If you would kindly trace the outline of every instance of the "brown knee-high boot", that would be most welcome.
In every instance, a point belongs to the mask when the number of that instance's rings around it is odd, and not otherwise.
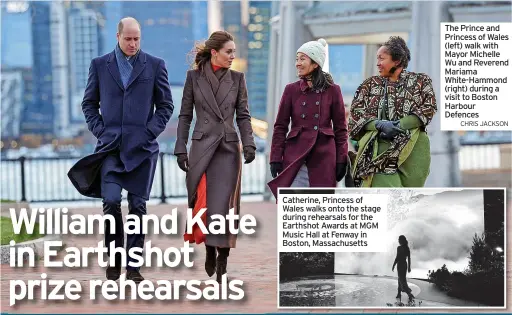
[[[217,248],[218,253],[217,260],[216,264],[217,282],[221,283],[222,281],[222,275],[224,275],[227,271],[227,260],[229,255],[230,249],[231,248]]]
[[[216,249],[214,246],[210,246],[206,245],[206,252],[205,269],[206,273],[211,277],[215,272],[216,264]]]

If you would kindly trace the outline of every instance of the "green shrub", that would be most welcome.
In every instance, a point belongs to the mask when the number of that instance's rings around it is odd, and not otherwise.
[[[473,239],[473,245],[470,252],[468,268],[463,272],[456,271],[450,272],[445,265],[436,270],[429,271],[428,276],[429,281],[435,284],[440,290],[444,291],[450,296],[480,303],[492,306],[504,306],[504,255],[487,244],[485,234],[480,237],[476,235]]]
[[[39,233],[39,225],[37,222],[35,225],[34,230],[32,234],[28,234],[26,230],[26,226],[23,224],[20,234],[15,234],[13,228],[11,219],[7,217],[0,217],[1,233],[1,238],[0,245],[8,245],[11,240],[13,240],[17,243],[19,243],[35,239],[42,237]]]

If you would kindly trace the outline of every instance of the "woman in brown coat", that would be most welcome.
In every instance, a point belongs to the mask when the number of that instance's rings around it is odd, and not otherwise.
[[[279,107],[274,127],[270,157],[270,166],[273,179],[267,184],[277,199],[278,187],[336,187],[338,181],[345,176],[347,165],[348,139],[345,109],[340,86],[334,83],[331,76],[322,70],[326,55],[325,49],[326,43],[324,39],[304,43],[297,51],[296,66],[300,80],[286,85]],[[288,128],[291,119],[291,128],[288,134]]]
[[[232,208],[235,214],[240,214],[241,170],[241,153],[240,140],[234,125],[235,114],[243,148],[245,163],[254,161],[256,147],[254,141],[249,108],[245,77],[243,73],[229,69],[235,57],[235,45],[232,35],[223,31],[213,33],[205,43],[196,47],[195,53],[194,70],[188,70],[184,88],[174,153],[177,157],[179,167],[186,172],[186,183],[188,194],[188,205],[195,215],[201,208],[208,208],[202,218],[207,228],[212,221],[211,216],[216,214],[226,216]],[[229,225],[226,223],[226,231],[222,234],[202,234],[196,225],[191,233],[187,230],[184,236],[185,240],[194,243],[204,242],[206,246],[206,255],[205,270],[210,277],[217,272],[217,281],[222,282],[222,275],[226,273],[227,261],[230,249],[235,247],[237,235],[229,234]],[[196,123],[192,133],[190,150],[187,154],[188,139],[194,108],[196,113]]]

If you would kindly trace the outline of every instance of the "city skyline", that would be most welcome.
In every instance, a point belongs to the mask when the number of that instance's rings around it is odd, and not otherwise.
[[[189,54],[196,40],[206,40],[213,24],[234,34],[238,54],[232,69],[246,73],[250,110],[254,118],[265,122],[268,104],[267,95],[270,19],[279,12],[279,4],[271,1],[254,1],[244,0],[222,2],[220,21],[212,21],[208,11],[208,2],[203,1],[157,2],[134,2],[104,1],[2,2],[2,46],[1,51],[3,104],[10,104],[8,111],[6,105],[2,106],[2,121],[9,122],[2,125],[2,139],[20,139],[24,135],[41,135],[49,141],[55,138],[74,138],[88,135],[81,108],[81,102],[87,78],[90,61],[96,57],[111,52],[116,44],[117,23],[123,16],[132,15],[141,21],[143,34],[141,48],[164,59],[168,67],[169,77],[175,104],[175,112],[165,136],[173,137],[173,130],[180,108],[181,94],[186,72],[190,67]],[[364,45],[330,44],[329,49],[329,70],[336,83],[340,85],[346,106],[349,106],[355,91],[364,78]],[[461,141],[504,141],[510,138],[510,132],[479,133],[471,132]],[[294,64],[294,55],[286,56],[281,62]],[[59,22],[50,28],[50,14],[59,17],[52,20]],[[8,93],[4,91],[4,87],[13,87]]]
[[[183,85],[186,72],[190,67],[189,54],[195,42],[208,38],[208,23],[207,2],[156,2],[149,7],[146,2],[127,2],[109,1],[79,2],[58,1],[50,2],[39,1],[35,2],[20,2],[15,6],[6,2],[2,3],[3,16],[2,23],[2,68],[12,71],[17,68],[32,69],[31,84],[34,88],[23,104],[18,99],[20,128],[18,133],[11,133],[5,128],[3,135],[40,134],[61,138],[77,136],[86,130],[80,105],[86,83],[90,61],[94,58],[110,52],[116,44],[117,23],[124,16],[133,16],[141,22],[142,30],[141,49],[165,59],[169,71],[169,82],[178,96],[182,96],[179,90]],[[238,1],[222,2],[220,27],[233,33],[237,47],[237,58],[233,68],[246,73],[251,112],[255,118],[262,120],[266,118],[269,36],[269,20],[276,11],[276,6],[270,1]],[[358,74],[353,68],[350,75],[338,74],[334,77],[346,82],[348,95],[355,89],[349,85]],[[335,56],[343,53],[343,47],[330,46],[331,53]],[[333,59],[331,69],[345,68],[337,59]],[[17,36],[8,35],[12,24],[17,27]],[[52,28],[49,23],[52,15],[60,27]],[[179,112],[181,99],[175,98],[176,105],[175,112]],[[360,56],[356,56],[355,64],[360,64]],[[29,86],[28,81],[22,86]],[[38,47],[36,52],[32,47]]]

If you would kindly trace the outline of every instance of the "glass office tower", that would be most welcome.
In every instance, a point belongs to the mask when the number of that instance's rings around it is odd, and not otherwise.
[[[269,22],[271,15],[272,2],[268,1],[249,1],[249,8],[248,43],[248,58],[247,83],[249,94],[249,100],[251,115],[255,118],[262,120],[266,120],[267,92],[267,83],[270,37],[270,27]]]
[[[208,36],[207,2],[203,1],[181,1],[165,2],[161,1],[149,2],[135,2],[127,1],[122,3],[122,15],[135,17],[140,23],[142,28],[141,43],[141,48],[148,53],[164,59],[169,73],[169,81],[172,86],[183,86],[186,76],[186,72],[190,67],[190,53],[193,48],[196,41],[205,40]]]

